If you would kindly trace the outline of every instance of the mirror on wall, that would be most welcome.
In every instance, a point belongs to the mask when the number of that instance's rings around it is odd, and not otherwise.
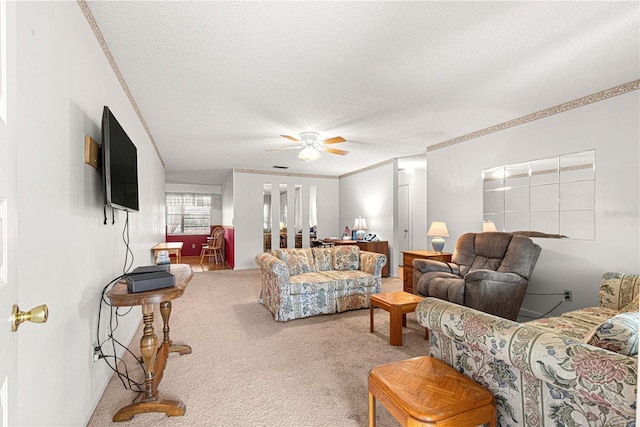
[[[497,230],[526,235],[533,237],[566,238],[588,240],[595,239],[595,149],[581,152],[568,154],[486,169],[483,172],[483,220],[493,222]]]
[[[285,248],[289,246],[288,237],[290,232],[294,237],[295,247],[299,248],[309,245],[304,243],[315,239],[317,219],[317,186],[309,186],[308,200],[305,199],[305,190],[303,185],[299,184],[292,185],[282,184],[263,183],[263,250],[268,251],[275,247]],[[289,191],[293,196],[290,207],[289,199]],[[307,211],[309,225],[305,226]],[[310,240],[304,239],[307,234]],[[274,187],[277,191],[271,191]]]
[[[310,237],[311,240],[316,240],[317,236],[317,223],[318,225],[317,216],[317,186],[313,185],[309,187],[309,215]]]
[[[271,197],[271,183],[264,183],[263,186],[263,251],[269,251],[271,248],[272,208]]]

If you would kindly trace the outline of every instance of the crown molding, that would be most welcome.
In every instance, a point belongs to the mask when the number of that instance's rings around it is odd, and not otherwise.
[[[340,176],[339,178],[345,178],[354,175],[362,173],[370,170],[375,169],[388,164],[393,163],[395,159],[391,159],[384,161],[364,168],[341,175]]]
[[[338,179],[338,176],[322,175],[310,174],[290,172],[266,171],[262,170],[244,169],[235,169],[234,167],[233,172],[234,173],[252,174],[265,175],[279,176],[296,177],[309,178],[332,179]]]
[[[112,55],[90,10],[86,1],[84,0],[77,0],[77,1],[95,36],[115,74],[121,86],[132,106],[136,114],[147,134],[163,167],[166,167],[156,143],[146,122],[133,97]]]
[[[561,113],[630,92],[640,89],[640,80],[637,80],[621,85],[590,95],[552,107],[505,122],[445,141],[432,145],[427,147],[427,152],[449,147],[457,144],[463,142],[483,136],[527,123]]]

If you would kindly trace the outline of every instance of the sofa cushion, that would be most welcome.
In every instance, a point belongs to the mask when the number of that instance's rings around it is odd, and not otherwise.
[[[623,312],[607,320],[597,327],[592,335],[585,340],[586,343],[617,353],[629,356],[637,356],[638,352],[638,335],[639,313],[636,311]]]
[[[592,327],[599,325],[608,319],[618,314],[618,310],[601,307],[588,307],[564,313],[560,316],[566,319],[574,320],[592,325]]]
[[[353,243],[349,245],[340,245],[333,248],[334,252],[333,263],[334,270],[359,270],[359,247]]]
[[[336,290],[340,290],[351,289],[355,290],[373,286],[375,285],[376,281],[374,276],[365,272],[358,270],[333,270],[331,271],[323,271],[322,274],[327,276],[336,282]]]
[[[299,248],[295,249],[276,249],[273,251],[276,256],[277,257],[286,263],[290,275],[292,276],[315,271],[315,262],[310,248],[302,249]]]
[[[322,292],[333,292],[335,289],[335,282],[331,277],[319,272],[309,272],[300,274],[294,276],[290,276],[290,294],[293,295]]]
[[[315,267],[316,271],[325,271],[333,269],[333,248],[312,248],[312,251],[315,263]]]

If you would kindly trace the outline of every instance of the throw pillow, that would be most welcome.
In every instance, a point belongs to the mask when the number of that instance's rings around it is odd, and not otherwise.
[[[332,248],[312,248],[313,255],[315,260],[316,271],[328,271],[333,269],[333,260],[332,256],[333,250]]]
[[[315,271],[315,266],[312,253],[310,248],[304,249],[277,249],[273,251],[278,258],[285,262],[289,271],[290,276],[292,276]]]
[[[359,247],[354,244],[350,245],[340,245],[334,247],[334,270],[359,270]]]
[[[592,334],[585,339],[587,343],[610,351],[629,356],[638,356],[638,335],[639,311],[631,311],[629,312],[623,312],[609,319],[597,327]]]

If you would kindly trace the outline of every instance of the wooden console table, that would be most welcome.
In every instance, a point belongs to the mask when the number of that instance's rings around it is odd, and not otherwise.
[[[144,329],[140,342],[140,348],[145,371],[145,391],[141,401],[121,408],[113,417],[113,422],[128,421],[134,416],[141,413],[156,412],[163,412],[168,416],[183,416],[186,408],[182,402],[175,400],[166,400],[158,398],[158,384],[160,383],[169,353],[176,352],[181,355],[191,353],[191,348],[187,345],[174,345],[170,338],[169,318],[171,311],[171,301],[181,296],[193,275],[190,267],[185,264],[175,264],[170,266],[170,271],[175,277],[175,286],[171,287],[137,293],[128,293],[126,282],[120,281],[106,294],[111,300],[112,305],[116,307],[133,306],[142,305]],[[161,306],[160,311],[163,321],[163,340],[159,349],[158,342],[154,329],[154,310],[157,305]]]
[[[430,251],[426,250],[411,250],[409,251],[402,251],[403,255],[403,289],[405,292],[414,293],[413,286],[413,259],[428,259],[446,262],[451,262],[452,253]]]

